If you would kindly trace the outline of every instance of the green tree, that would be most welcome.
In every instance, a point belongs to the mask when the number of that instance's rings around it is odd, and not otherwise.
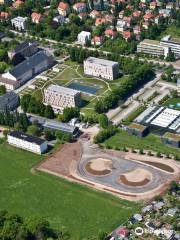
[[[46,118],[53,119],[55,116],[54,112],[51,106],[49,105],[48,104],[45,108],[44,115]]]
[[[6,92],[6,87],[4,85],[0,85],[0,96],[4,95]]]
[[[27,133],[34,136],[39,136],[40,132],[38,126],[36,125],[30,125],[27,130]]]
[[[98,121],[99,120],[100,127],[103,128],[107,128],[109,124],[109,122],[108,117],[104,114],[100,114],[99,117]]]

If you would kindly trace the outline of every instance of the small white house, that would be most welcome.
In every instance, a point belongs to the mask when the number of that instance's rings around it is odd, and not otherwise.
[[[40,138],[30,135],[17,131],[11,131],[7,136],[7,142],[11,145],[16,146],[16,147],[24,149],[28,151],[33,152],[37,154],[41,154],[47,150],[48,146],[46,141]]]
[[[91,33],[86,31],[83,31],[79,33],[78,36],[78,37],[77,41],[78,39],[78,43],[85,45],[87,42],[91,40]]]

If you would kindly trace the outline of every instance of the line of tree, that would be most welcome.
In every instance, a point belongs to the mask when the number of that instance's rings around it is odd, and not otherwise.
[[[71,61],[75,61],[79,63],[83,63],[84,60],[90,56],[93,57],[99,57],[99,52],[97,51],[91,51],[87,49],[84,49],[80,47],[81,48],[75,47],[73,47],[69,49],[69,52]]]
[[[142,64],[136,71],[136,72],[127,78],[121,80],[121,82],[118,88],[116,89],[115,89],[105,97],[101,99],[96,103],[95,107],[95,111],[99,113],[107,112],[110,109],[117,106],[119,100],[123,100],[129,96],[136,90],[145,83],[147,82],[154,77],[154,73],[151,67],[147,64]]]
[[[24,112],[27,112],[40,115],[40,116],[45,117],[51,119],[53,119],[55,116],[54,112],[51,106],[49,105],[45,105],[40,101],[38,100],[34,97],[28,94],[27,94],[23,96],[20,101],[21,108],[22,108]]]
[[[16,112],[11,112],[7,110],[3,112],[0,112],[0,125],[8,126],[17,129],[15,130],[19,130],[26,131],[28,127],[30,124],[26,114],[24,113],[19,113],[15,111]]]

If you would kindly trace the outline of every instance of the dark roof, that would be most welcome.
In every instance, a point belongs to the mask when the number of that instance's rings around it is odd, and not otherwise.
[[[5,36],[6,35],[2,32],[0,32],[0,39],[4,38]]]
[[[44,143],[45,141],[46,143],[46,141],[40,138],[27,134],[23,133],[24,132],[15,131],[11,131],[8,135],[16,138],[21,139],[28,142],[34,143],[38,145],[40,145]]]
[[[3,109],[10,108],[9,110],[12,110],[14,109],[11,109],[11,105],[13,107],[14,105],[14,108],[16,104],[16,108],[18,105],[18,95],[16,93],[12,92],[9,92],[5,94],[2,96],[0,96],[0,109]],[[15,105],[14,104],[15,102]]]
[[[23,42],[16,46],[16,48],[14,50],[15,53],[19,53],[27,48],[31,45],[37,46],[38,45],[37,42],[31,40],[27,40]]]
[[[26,60],[25,60],[13,68],[9,71],[11,75],[13,75],[16,79],[20,79],[22,75],[23,75],[30,70],[31,70],[38,65],[44,61],[49,59],[49,57],[42,51],[40,52],[39,52],[30,57]]]

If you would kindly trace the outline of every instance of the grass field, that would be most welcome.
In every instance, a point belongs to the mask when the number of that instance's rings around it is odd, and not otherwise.
[[[151,134],[150,134],[146,137],[142,139],[135,136],[133,136],[129,134],[125,131],[124,130],[120,130],[117,134],[106,141],[103,143],[106,145],[108,145],[112,147],[117,147],[122,148],[124,147],[138,149],[150,150],[167,154],[174,154],[180,157],[180,150],[176,148],[172,148],[167,146],[168,145],[163,144],[158,136]]]
[[[73,240],[80,240],[86,237],[89,239],[94,236],[101,230],[109,232],[114,228],[125,221],[133,213],[139,210],[140,204],[133,203],[116,198],[108,194],[95,191],[80,185],[71,183],[59,178],[43,173],[31,173],[30,170],[33,165],[42,159],[42,157],[19,149],[14,148],[4,143],[0,145],[0,209],[6,209],[12,212],[18,213],[25,217],[31,215],[36,215],[48,219],[52,225],[52,226],[65,231],[69,231]]]

